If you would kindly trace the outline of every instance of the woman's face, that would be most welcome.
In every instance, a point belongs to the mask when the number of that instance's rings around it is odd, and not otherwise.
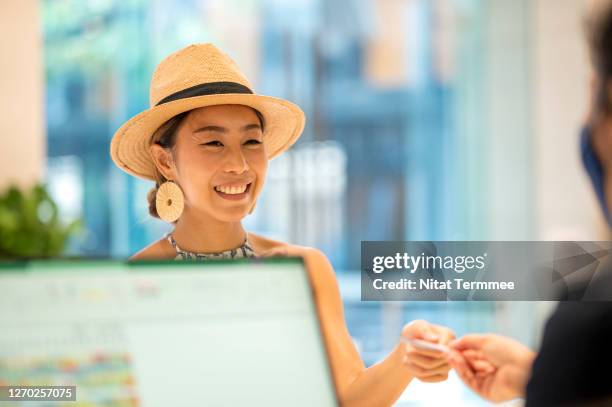
[[[266,149],[263,143],[263,133],[258,117],[252,108],[239,105],[220,105],[200,108],[190,112],[178,129],[174,153],[174,168],[175,180],[182,189],[185,196],[185,204],[188,208],[226,222],[235,222],[245,217],[253,206],[263,186],[268,164]]]

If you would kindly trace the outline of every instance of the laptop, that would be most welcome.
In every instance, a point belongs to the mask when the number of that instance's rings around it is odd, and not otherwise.
[[[223,260],[197,263],[170,261],[130,263],[110,260],[38,261],[0,264],[0,386],[17,385],[76,385],[76,402],[49,405],[90,406],[102,405],[125,406],[338,406],[337,396],[307,272],[301,259],[288,258]]]

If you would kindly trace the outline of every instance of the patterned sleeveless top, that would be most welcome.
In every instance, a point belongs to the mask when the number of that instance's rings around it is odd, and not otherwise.
[[[249,258],[257,256],[249,243],[247,237],[241,246],[237,248],[217,253],[195,253],[182,250],[177,244],[172,235],[169,232],[166,236],[168,241],[176,251],[177,253],[175,260],[197,260],[220,259]]]

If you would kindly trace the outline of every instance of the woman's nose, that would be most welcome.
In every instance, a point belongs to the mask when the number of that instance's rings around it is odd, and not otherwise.
[[[240,149],[234,149],[228,150],[224,164],[224,172],[231,172],[240,174],[248,170],[249,166],[247,161],[244,155]]]

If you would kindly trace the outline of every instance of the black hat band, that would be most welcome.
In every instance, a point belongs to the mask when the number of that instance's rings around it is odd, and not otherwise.
[[[174,93],[164,98],[157,103],[156,106],[181,99],[207,95],[224,94],[253,94],[253,91],[247,87],[241,84],[233,82],[211,82],[190,87]]]

